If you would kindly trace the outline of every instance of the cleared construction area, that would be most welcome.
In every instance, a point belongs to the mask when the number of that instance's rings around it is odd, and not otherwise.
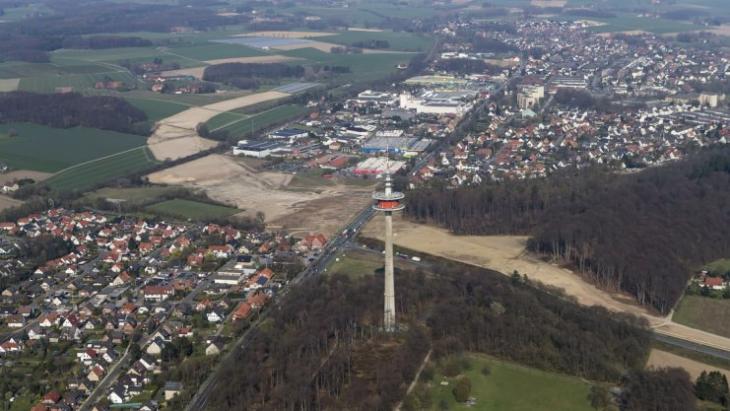
[[[269,91],[240,97],[211,104],[204,106],[191,108],[159,121],[152,136],[148,140],[149,148],[157,160],[176,159],[187,157],[216,146],[217,142],[199,136],[196,129],[199,124],[204,123],[220,113],[254,105],[259,103],[288,97],[290,94],[274,91]]]
[[[342,184],[336,184],[318,187],[289,187],[294,175],[278,172],[260,171],[249,165],[244,160],[225,155],[214,154],[174,167],[156,172],[148,176],[150,182],[157,184],[179,185],[202,190],[214,200],[245,210],[243,215],[254,216],[260,212],[264,213],[267,224],[273,228],[283,228],[294,234],[313,232],[322,232],[329,236],[336,233],[342,225],[370,201],[370,189],[366,187],[355,187]]]

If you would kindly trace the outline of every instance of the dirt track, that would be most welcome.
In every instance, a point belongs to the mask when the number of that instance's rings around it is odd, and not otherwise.
[[[456,236],[443,229],[431,226],[415,224],[396,217],[394,221],[395,243],[404,247],[434,255],[491,269],[509,275],[516,271],[544,284],[562,289],[566,295],[574,297],[578,303],[586,305],[599,305],[612,311],[629,313],[645,318],[653,329],[657,332],[723,349],[730,350],[730,339],[705,332],[672,322],[670,316],[662,317],[639,306],[628,296],[598,289],[570,270],[546,262],[527,252],[525,248],[527,238],[518,236]],[[365,229],[363,235],[382,239],[383,226],[382,219],[375,217]]]
[[[679,367],[686,370],[694,380],[700,375],[702,371],[718,371],[724,374],[730,380],[730,371],[709,365],[668,352],[656,349],[652,349],[650,355],[647,365],[648,368],[654,367],[656,368],[669,367]]]
[[[257,32],[252,32],[235,35],[235,37],[268,37],[283,38],[294,39],[309,38],[329,36],[335,35],[335,33],[321,32],[293,31],[255,31]]]
[[[175,159],[186,157],[215,146],[217,142],[200,137],[197,133],[196,128],[198,124],[203,123],[223,112],[289,96],[289,94],[271,91],[226,100],[200,107],[194,107],[164,119],[158,122],[155,131],[148,140],[149,148],[158,160]]]
[[[151,174],[149,178],[151,183],[180,185],[204,190],[211,198],[245,210],[243,214],[252,216],[259,212],[264,212],[267,222],[274,228],[285,228],[290,232],[296,234],[318,231],[330,235],[336,232],[352,215],[369,201],[369,189],[355,189],[341,185],[328,186],[309,190],[293,190],[287,189],[293,175],[274,172],[259,172],[248,166],[241,160],[225,155],[211,155],[178,166]]]
[[[20,205],[22,202],[11,198],[4,195],[0,195],[0,211]]]

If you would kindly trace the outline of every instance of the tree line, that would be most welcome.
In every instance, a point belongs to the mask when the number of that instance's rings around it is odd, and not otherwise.
[[[730,148],[719,148],[698,153],[686,160],[632,174],[620,174],[601,167],[579,170],[570,169],[542,179],[489,183],[475,187],[451,189],[440,184],[417,189],[410,193],[406,214],[416,221],[441,225],[458,234],[517,234],[530,235],[529,249],[569,264],[601,288],[628,291],[642,304],[651,305],[665,314],[674,306],[694,269],[703,264],[730,255],[730,242],[724,230],[730,220]]]
[[[341,275],[313,280],[291,289],[282,302],[273,307],[265,324],[253,330],[245,348],[234,352],[234,358],[222,365],[217,385],[210,397],[209,409],[286,410],[390,410],[403,396],[428,350],[432,347],[434,360],[463,351],[481,352],[535,367],[562,372],[602,381],[618,381],[626,371],[641,368],[648,352],[650,337],[644,322],[634,317],[612,313],[598,307],[586,308],[532,285],[520,275],[509,278],[488,270],[442,261],[434,270],[439,276],[418,272],[398,271],[396,275],[396,304],[401,330],[396,336],[381,334],[383,281],[381,274],[354,279]]]
[[[78,36],[100,33],[118,33],[143,31],[158,32],[168,32],[177,28],[204,30],[223,25],[247,23],[251,18],[244,16],[219,16],[213,9],[193,5],[182,7],[171,5],[124,3],[66,0],[60,0],[46,3],[53,11],[52,15],[29,18],[0,25],[0,58],[4,60],[20,60],[32,62],[49,62],[48,52],[64,47],[66,41],[79,44]],[[92,40],[97,45],[118,46],[119,42]]]
[[[146,114],[123,99],[115,97],[103,96],[84,96],[78,93],[44,94],[17,91],[6,93],[0,93],[0,123],[19,122],[29,122],[59,128],[67,128],[81,126],[144,135],[148,133],[148,127],[138,124],[147,120]]]
[[[97,35],[99,36],[82,37],[78,36],[65,38],[62,43],[63,48],[86,49],[103,49],[129,47],[148,47],[153,45],[152,41],[138,37],[130,36]]]
[[[304,66],[298,65],[291,65],[280,63],[224,63],[206,66],[203,76],[203,80],[208,81],[230,84],[240,88],[255,88],[258,83],[256,78],[267,79],[273,79],[294,77],[298,78],[303,76],[305,72]]]

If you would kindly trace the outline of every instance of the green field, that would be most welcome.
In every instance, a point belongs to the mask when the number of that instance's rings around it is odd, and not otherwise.
[[[125,97],[125,99],[134,106],[145,112],[150,122],[157,121],[171,116],[187,109],[191,107],[185,104],[177,103],[173,101],[158,99],[149,99],[133,97]]]
[[[658,34],[674,33],[678,32],[696,30],[702,29],[702,26],[685,23],[673,20],[639,17],[631,15],[623,15],[613,18],[605,19],[597,18],[592,20],[603,22],[605,25],[590,28],[590,30],[600,33],[611,32],[616,32],[640,30]]]
[[[205,44],[181,47],[177,47],[170,49],[166,49],[167,53],[201,61],[219,59],[241,57],[250,57],[266,55],[267,53],[257,49],[241,45],[218,43],[205,43]]]
[[[0,78],[21,78],[43,76],[60,76],[78,74],[95,74],[104,73],[117,70],[101,65],[74,60],[75,61],[67,61],[66,64],[52,63],[36,63],[10,62],[0,63]]]
[[[679,323],[695,328],[727,337],[730,337],[730,309],[730,300],[691,295],[685,295],[681,300],[677,307],[673,316],[673,320]]]
[[[233,137],[238,137],[250,135],[252,130],[257,131],[302,115],[308,110],[302,105],[287,104],[244,118],[235,119],[236,114],[230,113],[223,113],[212,118],[207,124],[211,131],[224,131]]]
[[[337,257],[327,268],[327,272],[333,275],[340,274],[354,278],[366,276],[374,274],[376,270],[384,268],[379,253],[370,253],[363,251],[349,250]]]
[[[55,172],[76,164],[144,145],[147,137],[103,130],[80,127],[66,129],[54,128],[26,123],[0,124],[0,160],[17,169],[26,169],[47,172]],[[6,137],[11,130],[16,130],[17,137]]]
[[[158,163],[146,147],[141,147],[120,154],[86,163],[67,169],[43,182],[52,189],[59,191],[85,191],[97,185],[111,181],[118,178],[122,178],[131,174],[146,171]]]
[[[295,50],[280,53],[293,57],[303,58],[322,65],[329,65],[346,66],[350,67],[351,73],[343,74],[337,77],[338,81],[343,82],[366,82],[384,78],[396,72],[396,65],[403,63],[408,63],[415,54],[409,53],[354,54],[335,54],[323,52],[319,50],[311,48]]]
[[[142,187],[125,187],[121,188],[113,187],[105,187],[86,194],[84,197],[89,200],[106,199],[122,200],[128,203],[138,205],[142,205],[157,202],[161,196],[168,195],[180,190],[178,187],[164,186],[144,186]]]
[[[174,199],[159,203],[146,207],[146,210],[153,213],[172,216],[180,218],[196,220],[204,220],[229,217],[240,212],[240,210],[234,208],[188,200],[178,199]]]
[[[346,31],[333,36],[319,37],[317,40],[345,45],[352,45],[356,42],[366,42],[372,40],[382,40],[387,41],[390,45],[389,50],[426,52],[433,43],[433,38],[412,33],[386,31],[380,32]]]
[[[71,87],[73,91],[80,92],[88,90],[93,90],[97,82],[109,80],[120,81],[130,88],[136,87],[138,81],[130,72],[118,70],[116,71],[110,70],[102,73],[88,73],[53,75],[47,75],[22,78],[19,85],[19,90],[43,93],[54,93],[58,88],[65,87]]]
[[[472,407],[456,402],[452,393],[457,379],[444,377],[437,373],[430,386],[433,402],[432,410],[437,410],[442,399],[447,402],[450,410],[501,411],[525,411],[530,410],[553,411],[588,411],[593,410],[587,399],[590,388],[590,384],[576,377],[547,372],[495,359],[481,355],[468,355],[472,367],[464,374],[470,378],[472,386],[471,396],[476,399],[476,405]],[[486,365],[491,371],[487,377],[481,371]],[[441,381],[448,381],[448,386],[440,385]]]

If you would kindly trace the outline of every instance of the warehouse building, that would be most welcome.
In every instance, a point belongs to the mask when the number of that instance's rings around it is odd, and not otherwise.
[[[237,145],[233,147],[233,155],[242,155],[257,158],[265,158],[270,156],[276,152],[282,150],[283,148],[282,144],[278,142],[268,141],[256,141],[240,140]]]

